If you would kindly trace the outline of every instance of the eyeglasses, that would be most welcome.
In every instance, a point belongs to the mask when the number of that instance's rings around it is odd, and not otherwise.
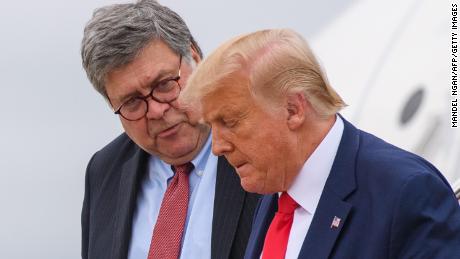
[[[140,96],[132,98],[122,104],[114,113],[120,115],[125,119],[130,121],[134,121],[139,120],[147,114],[149,105],[148,104],[148,98],[151,97],[155,101],[159,103],[168,103],[172,102],[178,98],[181,89],[179,84],[181,67],[182,56],[180,56],[179,63],[178,76],[172,78],[168,78],[160,81],[154,86],[152,88],[149,94],[145,96]]]

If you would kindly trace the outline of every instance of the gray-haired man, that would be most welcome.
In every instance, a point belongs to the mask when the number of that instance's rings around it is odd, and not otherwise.
[[[240,186],[238,178],[224,157],[215,157],[211,152],[210,130],[207,126],[190,124],[187,115],[177,109],[177,97],[185,84],[196,63],[200,62],[202,54],[184,22],[176,13],[152,0],[145,0],[130,4],[120,4],[98,8],[85,28],[82,49],[83,65],[91,82],[98,92],[105,97],[115,113],[119,116],[125,132],[94,155],[88,165],[86,176],[85,195],[82,213],[82,257],[98,259],[111,258],[242,258],[250,231],[253,212],[259,196],[246,193]]]

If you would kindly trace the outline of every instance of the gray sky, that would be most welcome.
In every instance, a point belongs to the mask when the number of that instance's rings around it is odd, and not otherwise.
[[[86,164],[93,153],[105,145],[122,131],[118,121],[102,98],[91,87],[82,69],[79,50],[83,27],[96,7],[120,1],[85,0],[75,1],[42,0],[36,1],[4,1],[0,10],[0,48],[3,52],[0,64],[1,90],[0,112],[2,119],[0,130],[0,201],[3,207],[0,219],[0,258],[26,258],[67,259],[80,258],[80,213],[84,188],[83,183]],[[205,0],[191,1],[159,1],[170,7],[184,17],[203,50],[208,53],[224,40],[238,34],[264,28],[283,27],[293,28],[314,41],[326,30],[331,35],[337,35],[331,28],[333,24],[358,3],[371,1],[303,1],[299,0],[273,1],[219,1]],[[332,80],[343,81],[346,76],[339,76],[344,67],[333,66],[332,55],[343,53],[344,49],[337,48],[336,39],[326,37],[312,45],[325,57],[326,66],[331,64]],[[386,13],[372,13],[367,21],[371,26],[375,19],[386,19]],[[355,36],[351,25],[349,37]],[[367,39],[370,43],[376,39]]]

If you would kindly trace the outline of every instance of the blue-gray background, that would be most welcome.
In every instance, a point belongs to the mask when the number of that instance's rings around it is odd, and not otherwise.
[[[92,89],[81,66],[79,49],[83,27],[96,7],[120,1],[99,0],[61,1],[55,0],[27,1],[2,1],[0,12],[0,87],[1,91],[0,106],[0,258],[37,258],[56,259],[80,257],[80,213],[83,196],[85,166],[90,156],[122,131],[118,121],[102,98]],[[308,40],[326,68],[332,83],[350,105],[344,112],[345,116],[362,127],[396,144],[425,156],[442,170],[452,184],[459,178],[457,159],[459,152],[458,132],[449,126],[449,88],[450,4],[456,1],[359,1],[347,0],[315,1],[311,0],[225,1],[199,0],[192,1],[164,0],[162,2],[183,16],[205,52],[208,53],[229,37],[262,28],[289,27],[301,32]],[[422,104],[408,124],[399,124],[400,113],[411,94],[421,88],[425,94]]]

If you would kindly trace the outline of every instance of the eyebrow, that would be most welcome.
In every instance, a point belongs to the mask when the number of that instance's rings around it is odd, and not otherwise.
[[[169,75],[173,73],[173,71],[167,71],[163,69],[158,72],[158,73],[153,80],[149,80],[145,83],[143,83],[142,88],[143,89],[147,89],[150,91],[155,84],[162,81],[163,80],[167,79]],[[133,98],[141,96],[145,96],[144,94],[139,91],[139,89],[136,89],[135,91],[122,96],[118,98],[120,105],[122,105],[129,100]]]
[[[224,104],[219,110],[212,113],[209,117],[205,118],[204,117],[205,121],[209,123],[216,120],[227,119],[235,119],[239,120],[243,119],[248,116],[249,111],[244,109],[237,108],[233,105],[226,105]]]

